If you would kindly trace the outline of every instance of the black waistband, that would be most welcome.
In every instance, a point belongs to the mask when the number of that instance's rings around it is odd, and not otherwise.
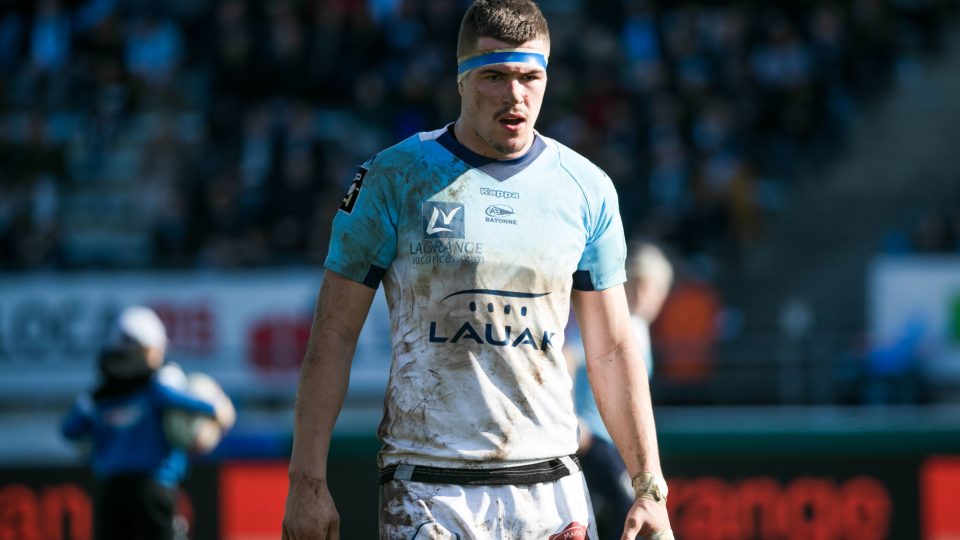
[[[445,468],[404,464],[393,465],[380,469],[380,484],[393,480],[405,480],[428,483],[463,485],[513,485],[532,484],[555,481],[581,470],[579,459],[574,455],[521,466],[479,469]]]

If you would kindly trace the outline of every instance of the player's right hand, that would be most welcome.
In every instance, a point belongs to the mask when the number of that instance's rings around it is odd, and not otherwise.
[[[339,531],[340,519],[327,485],[324,480],[293,473],[290,477],[290,483],[282,526],[282,540],[339,540]]]

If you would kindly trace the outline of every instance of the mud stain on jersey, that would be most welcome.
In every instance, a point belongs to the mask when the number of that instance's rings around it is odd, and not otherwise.
[[[496,449],[491,452],[489,459],[493,461],[505,461],[509,455],[511,447],[512,435],[512,427],[508,427],[504,432],[503,437],[500,441],[496,443]]]
[[[450,173],[436,168],[430,164],[428,160],[421,159],[412,167],[407,168],[408,177],[412,178],[410,190],[406,191],[408,199],[404,202],[410,202],[415,203],[418,208],[422,202],[430,199],[436,195],[452,182]]]
[[[390,390],[388,389],[385,395],[385,403],[383,409],[383,414],[377,430],[377,435],[379,439],[383,440],[391,430],[393,423],[393,419],[391,415],[391,407],[386,406],[390,399]]]
[[[489,419],[490,425],[482,431],[489,432],[491,441],[495,447],[487,458],[492,461],[506,461],[510,456],[511,452],[517,444],[517,423],[522,420],[527,413],[515,407],[509,407],[504,410],[504,415],[499,422],[492,418]]]
[[[534,379],[539,386],[544,386],[545,382],[543,376],[542,368],[538,365],[539,364],[535,361],[531,363],[532,367],[532,374]]]
[[[398,336],[394,341],[394,355],[399,358],[401,356],[409,354],[413,351],[415,339],[418,334],[415,328],[411,327],[407,327],[410,328],[402,336]]]
[[[466,187],[468,182],[462,176],[453,181],[445,191],[452,201],[462,202],[462,196],[463,192]]]
[[[423,448],[431,446],[443,439],[443,434],[430,428],[436,425],[436,421],[430,421],[434,411],[440,408],[439,404],[449,399],[454,393],[445,383],[440,372],[425,365],[422,359],[413,359],[399,368],[389,382],[391,402],[385,403],[385,407],[392,407],[394,417],[391,418],[390,432],[395,428],[404,433],[412,443]]]

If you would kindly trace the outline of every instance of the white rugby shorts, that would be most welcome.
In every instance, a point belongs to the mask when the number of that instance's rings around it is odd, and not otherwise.
[[[593,511],[582,472],[576,472],[553,482],[521,485],[459,485],[427,483],[401,480],[390,480],[380,486],[380,540],[597,540]]]

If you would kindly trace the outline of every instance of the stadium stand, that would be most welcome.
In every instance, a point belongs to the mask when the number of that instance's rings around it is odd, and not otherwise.
[[[318,266],[325,255],[329,222],[357,164],[378,150],[418,130],[435,128],[457,117],[453,46],[463,2],[452,0],[294,0],[264,3],[241,0],[47,0],[4,2],[0,8],[0,270],[18,272],[42,270],[207,269]],[[711,340],[735,342],[745,323],[779,321],[777,314],[752,307],[750,284],[738,277],[756,256],[777,217],[803,215],[793,210],[848,150],[852,125],[893,90],[922,76],[924,62],[941,54],[958,5],[955,0],[854,0],[850,2],[666,2],[637,0],[543,1],[559,51],[551,60],[550,89],[538,128],[600,163],[616,182],[628,235],[662,243],[677,260],[681,279],[704,286],[724,323],[715,329],[708,313],[699,332]],[[883,243],[887,249],[930,251],[956,245],[958,219],[953,205],[949,219],[923,207]],[[805,306],[792,312],[802,324]],[[764,343],[747,349],[770,350]]]
[[[0,216],[0,265],[9,270],[154,267],[240,267],[320,262],[325,252],[327,222],[353,167],[378,148],[417,130],[435,127],[456,117],[451,45],[461,7],[458,2],[317,0],[261,3],[232,0],[185,2],[46,0],[38,3],[5,2],[0,20],[2,136],[0,146],[4,208]],[[842,148],[850,117],[910,69],[918,56],[939,49],[943,14],[955,7],[949,2],[743,2],[731,5],[632,1],[578,2],[544,2],[555,23],[554,39],[566,42],[552,64],[551,91],[540,129],[596,159],[618,183],[629,233],[667,242],[685,255],[706,254],[722,261],[758,238],[766,213],[783,206],[791,183],[822,170]]]

